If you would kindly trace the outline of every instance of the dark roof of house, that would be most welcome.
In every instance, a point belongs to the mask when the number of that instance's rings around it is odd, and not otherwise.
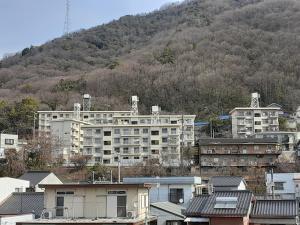
[[[245,182],[243,178],[238,176],[213,176],[215,177],[211,177],[210,182],[213,186],[214,187],[237,187],[239,186],[241,182]]]
[[[17,193],[12,193],[11,196],[6,199],[0,206],[0,215],[15,215],[26,214],[34,212],[36,216],[36,217],[40,217],[44,207],[44,193],[42,192],[19,192]]]
[[[51,173],[48,171],[29,171],[25,173],[18,178],[20,179],[30,181],[30,186],[34,186],[38,184],[40,182]]]
[[[190,217],[197,216],[201,216],[210,217],[214,216],[223,217],[243,217],[247,215],[249,211],[249,209],[253,195],[250,191],[225,191],[223,192],[216,192],[208,196],[201,196],[193,198],[185,211],[185,215]],[[237,197],[237,204],[235,208],[214,208],[216,203],[216,197]]]
[[[182,210],[185,209],[185,208],[179,205],[169,202],[154,202],[156,203],[151,203],[151,207],[153,207],[169,213],[177,216],[182,218],[186,217],[182,214]]]
[[[253,218],[293,218],[297,216],[298,214],[298,205],[296,200],[257,200],[254,205],[252,211],[250,215]]]
[[[206,145],[216,145],[235,144],[277,144],[278,142],[277,138],[211,138],[207,139],[200,139],[196,142],[201,146]]]

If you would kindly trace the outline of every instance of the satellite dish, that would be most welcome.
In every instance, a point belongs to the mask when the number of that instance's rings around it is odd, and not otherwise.
[[[180,198],[179,201],[180,205],[181,204],[184,202],[182,198]]]

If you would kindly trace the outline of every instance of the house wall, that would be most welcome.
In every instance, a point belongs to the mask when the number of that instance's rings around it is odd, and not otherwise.
[[[45,190],[43,189],[38,187],[39,184],[62,184],[62,183],[59,179],[54,173],[51,173],[46,177],[39,183],[35,186],[35,191],[38,192],[42,192]]]
[[[0,225],[16,225],[17,222],[30,221],[34,219],[34,214],[26,214],[22,215],[14,215],[2,217],[0,217]]]
[[[83,188],[64,188],[54,189],[50,188],[45,190],[44,204],[46,209],[53,212],[53,215],[55,215],[56,200],[56,194],[58,190],[59,192],[66,191],[73,191],[75,195],[65,195],[65,205],[68,209],[69,217],[79,217],[89,218],[104,217],[108,217],[112,211],[117,210],[114,208],[110,208],[111,203],[108,196],[112,196],[113,195],[108,195],[108,191],[118,190],[119,191],[126,191],[127,200],[126,205],[126,211],[133,211],[137,217],[145,218],[145,214],[148,204],[148,190],[145,188],[140,188],[134,187],[130,188],[126,187],[124,188],[120,187],[108,188],[91,187]],[[79,216],[78,215],[82,213],[83,215]],[[65,210],[65,216],[67,213]]]
[[[169,197],[170,189],[173,188],[183,189],[184,193],[184,200],[183,204],[180,205],[185,206],[187,206],[189,202],[193,197],[193,192],[195,192],[195,190],[194,185],[186,184],[181,184],[183,185],[177,184],[179,185],[171,184],[160,184],[159,187],[158,187],[154,185],[152,187],[150,190],[150,203],[159,202],[169,201]]]
[[[229,218],[221,217],[212,217],[214,218],[210,218],[210,225],[248,225],[247,220],[243,221],[245,220],[241,217],[236,217],[238,218],[232,217],[227,217]]]
[[[0,148],[5,149],[14,149],[18,150],[18,135],[12,134],[6,134],[2,133],[4,134],[0,134]],[[6,141],[4,141],[9,139],[9,140],[13,140],[13,143],[6,143]]]
[[[166,225],[166,221],[170,220],[173,221],[183,221],[184,219],[180,217],[175,215],[162,210],[156,208],[151,206],[150,214],[157,217],[157,225]]]
[[[17,191],[16,188],[20,189],[19,190],[19,191],[24,192],[26,191],[26,188],[28,188],[30,184],[29,183],[31,182],[24,180],[18,179],[6,177],[2,177],[1,179],[0,177],[0,203],[12,194],[12,193]]]

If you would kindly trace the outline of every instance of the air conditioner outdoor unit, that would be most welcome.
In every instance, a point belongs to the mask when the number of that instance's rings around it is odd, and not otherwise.
[[[134,211],[128,211],[127,214],[127,218],[131,218],[132,219],[136,218],[136,212]]]
[[[52,212],[50,211],[45,211],[43,215],[44,218],[47,219],[52,219],[53,217]]]

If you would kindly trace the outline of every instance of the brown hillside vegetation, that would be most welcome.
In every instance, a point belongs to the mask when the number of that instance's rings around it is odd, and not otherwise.
[[[194,113],[201,117],[213,112],[218,113],[226,113],[236,106],[248,105],[250,92],[257,91],[261,93],[263,104],[275,102],[282,104],[287,111],[293,111],[300,103],[300,2],[292,0],[190,0],[178,5],[173,5],[146,15],[126,16],[104,25],[74,33],[68,37],[59,38],[38,47],[27,48],[14,56],[3,59],[0,63],[0,96],[12,101],[31,95],[40,101],[40,109],[71,109],[73,102],[79,101],[81,93],[87,92],[94,97],[94,109],[127,109],[130,95],[139,95],[141,110],[146,114],[152,104],[159,104],[165,111]]]

